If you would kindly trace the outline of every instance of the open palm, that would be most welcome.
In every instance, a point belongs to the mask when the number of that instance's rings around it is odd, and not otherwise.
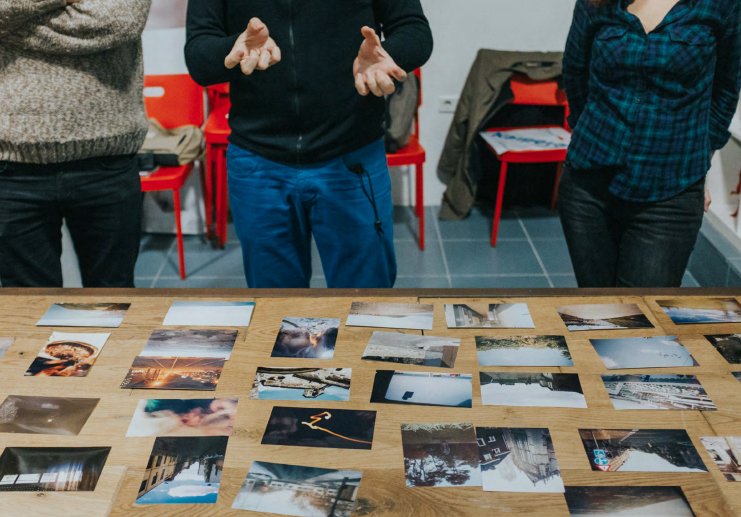
[[[368,27],[363,27],[362,32],[365,39],[361,45],[359,53],[354,63],[353,70],[356,84],[356,88],[361,95],[365,96],[371,93],[379,97],[393,93],[395,89],[393,79],[403,82],[408,74],[398,66],[382,46],[380,39],[374,30]]]

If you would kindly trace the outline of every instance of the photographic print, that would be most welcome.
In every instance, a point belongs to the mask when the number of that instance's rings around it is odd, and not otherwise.
[[[367,360],[433,367],[450,368],[454,367],[460,344],[460,339],[416,335],[388,332],[374,332],[361,359]]]
[[[228,438],[223,436],[209,437],[160,437],[156,438],[139,490],[135,504],[212,504],[216,503],[220,486]]]
[[[732,334],[728,335],[710,335],[704,337],[711,343],[729,364],[741,364],[741,334]]]
[[[741,305],[735,298],[711,298],[702,300],[681,299],[655,300],[675,325],[717,323],[741,323]]]
[[[556,309],[569,331],[605,330],[628,329],[655,328],[636,304],[596,304],[594,305],[578,305],[557,307]]]
[[[277,406],[273,409],[262,440],[262,444],[345,449],[360,449],[371,450],[376,416],[376,411],[366,411],[344,410],[312,408],[298,408]]]
[[[540,492],[563,493],[564,487],[549,430],[545,428],[507,428],[477,427],[476,432],[483,486],[484,491],[511,492]]]
[[[78,435],[97,405],[100,399],[96,398],[66,398],[25,396],[9,395],[0,406],[0,433],[46,434],[74,436]]]
[[[566,500],[571,517],[696,517],[693,512],[680,486],[590,486],[586,487],[566,486],[565,491]]]
[[[738,380],[741,382],[741,372],[732,372],[733,376]]]
[[[102,327],[115,328],[119,327],[130,307],[131,303],[61,303],[53,304],[37,324],[37,326],[60,326],[83,327]]]
[[[169,357],[218,358],[228,360],[236,341],[238,330],[171,330],[159,329],[153,331],[140,355],[142,357]]]
[[[346,326],[353,326],[421,330],[432,330],[434,305],[361,302],[352,302],[350,314],[347,319]]]
[[[14,342],[14,338],[12,338],[0,337],[0,358],[4,357],[3,356],[12,344]]]
[[[256,303],[250,302],[183,301],[174,301],[167,313],[163,325],[168,326],[182,326],[237,327],[245,327],[249,326],[254,309]]]
[[[231,508],[259,512],[302,517],[332,516],[337,517],[351,517],[356,505],[357,493],[363,472],[308,467],[264,462],[253,462],[249,472]]]
[[[479,366],[573,366],[573,361],[564,336],[533,336],[501,337],[475,336]]]
[[[220,358],[176,357],[144,357],[138,356],[134,361],[126,377],[121,384],[121,388],[128,389],[158,389],[179,390],[212,391],[216,389],[225,361]]]
[[[592,469],[596,471],[647,472],[708,472],[686,431],[682,429],[619,430],[611,429],[580,429],[579,432]]]
[[[479,372],[483,405],[513,406],[528,407],[554,407],[587,408],[579,378],[577,374],[546,373],[515,373]]]
[[[126,435],[127,437],[188,436],[228,436],[232,434],[238,403],[238,399],[220,399],[143,399],[138,402],[137,408]]]
[[[733,482],[737,482],[741,481],[741,437],[701,437],[701,441],[715,463],[728,481]]]
[[[416,405],[459,407],[472,408],[472,374],[425,372],[416,372],[385,370],[380,370],[376,372],[370,403],[382,403]]]
[[[341,319],[290,318],[284,318],[282,325],[272,352],[271,357],[276,357],[324,359],[329,359],[333,358],[335,346]]]
[[[307,368],[272,368],[258,367],[249,399],[276,400],[301,400],[310,399],[320,401],[348,401],[349,397],[352,369],[341,368],[329,369]]]
[[[699,365],[688,350],[684,347],[676,336],[661,336],[659,337],[646,337],[607,339],[590,339],[592,345],[607,369],[667,368],[676,367],[693,367]]]
[[[676,375],[662,374],[660,375],[603,375],[602,379],[615,409],[620,410],[634,409],[639,410],[700,410],[705,411],[717,409],[695,375]]]
[[[407,487],[427,487],[482,486],[478,448],[475,430],[472,423],[441,423],[437,424],[402,424],[401,429],[406,481]]]
[[[469,303],[465,304],[445,305],[446,321],[448,328],[476,328],[480,329],[503,328],[535,328],[526,303],[513,304]]]
[[[33,376],[86,377],[99,355],[102,348],[110,336],[110,333],[90,334],[68,333],[54,332],[38,355],[25,373],[25,376]]]
[[[25,491],[29,492],[60,491],[94,491],[110,451],[111,447],[6,447],[0,457],[0,491]]]

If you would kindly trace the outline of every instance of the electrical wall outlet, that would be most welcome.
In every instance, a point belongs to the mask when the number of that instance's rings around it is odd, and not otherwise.
[[[440,113],[455,113],[459,99],[459,96],[455,95],[444,95],[438,97],[438,109]]]

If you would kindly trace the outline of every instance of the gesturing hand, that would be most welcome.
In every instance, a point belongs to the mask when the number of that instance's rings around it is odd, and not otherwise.
[[[244,75],[251,75],[255,69],[264,70],[277,63],[281,60],[281,50],[270,36],[267,26],[257,18],[252,18],[245,32],[240,35],[232,50],[225,59],[225,66],[231,70],[239,64]]]
[[[359,53],[354,63],[353,70],[355,78],[356,88],[362,96],[366,96],[370,92],[379,97],[385,94],[391,94],[396,90],[392,78],[402,82],[406,79],[407,73],[399,67],[381,45],[380,39],[374,30],[368,27],[363,27],[362,32],[365,39],[361,45]]]

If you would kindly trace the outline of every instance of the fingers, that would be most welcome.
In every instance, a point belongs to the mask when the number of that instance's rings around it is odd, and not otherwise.
[[[381,90],[382,94],[389,95],[394,93],[395,89],[395,85],[393,81],[390,76],[382,72],[378,71],[375,74],[376,82]]]
[[[379,97],[383,95],[383,92],[381,88],[378,84],[375,73],[365,73],[364,78],[365,82],[369,90],[375,95]]]
[[[270,66],[280,62],[282,58],[282,54],[280,48],[276,46],[272,48],[271,53],[271,57]]]
[[[365,38],[367,43],[371,45],[371,46],[375,46],[380,47],[381,43],[380,39],[376,32],[371,28],[366,26],[361,29],[361,32]]]
[[[405,81],[408,75],[404,70],[397,66],[396,66],[391,70],[391,75],[396,79],[401,82]]]
[[[363,74],[358,73],[355,77],[355,82],[356,88],[358,92],[361,96],[366,96],[369,94],[369,90],[364,79]]]
[[[270,66],[271,62],[272,55],[269,49],[262,49],[259,58],[258,63],[256,68],[259,70],[266,70]]]
[[[236,46],[225,59],[225,65],[227,69],[232,69],[238,65],[244,58],[245,54],[244,50],[240,49],[239,50]]]
[[[260,57],[260,51],[256,50],[251,50],[250,53],[241,60],[240,65],[243,74],[247,75],[251,75],[254,71],[258,64]]]
[[[267,26],[257,17],[251,19],[248,25],[247,29],[247,33],[248,37],[259,34],[262,31],[268,32]],[[267,33],[265,37],[269,36]]]

